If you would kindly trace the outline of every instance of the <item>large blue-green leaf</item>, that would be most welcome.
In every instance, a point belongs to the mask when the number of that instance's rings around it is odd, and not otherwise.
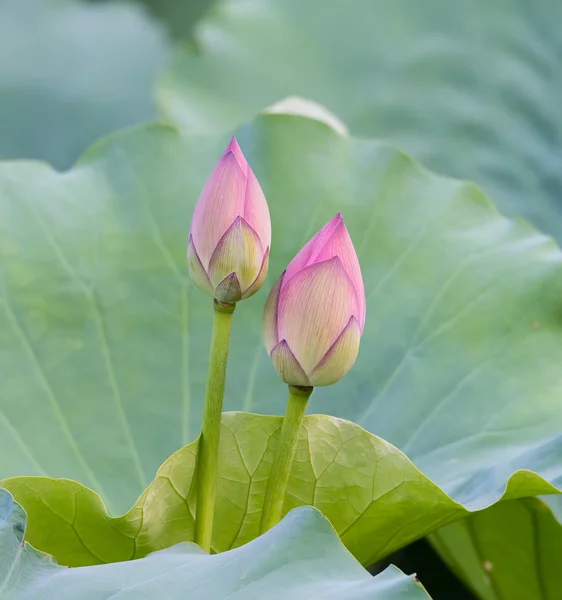
[[[38,158],[49,162],[59,168],[68,168],[87,147],[102,135],[119,128],[153,119],[156,113],[153,98],[156,79],[164,65],[168,52],[168,44],[162,29],[135,5],[109,5],[91,6],[75,0],[0,0],[0,158]]]
[[[309,508],[298,509],[289,514],[282,522],[263,536],[242,548],[218,555],[209,556],[194,544],[184,544],[152,554],[144,559],[115,564],[69,569],[58,565],[47,555],[39,552],[23,541],[27,516],[6,491],[0,489],[0,593],[3,600],[106,600],[110,598],[145,600],[164,597],[168,600],[202,599],[209,600],[279,600],[283,599],[300,600],[319,597],[329,600],[345,598],[351,600],[421,600],[429,598],[421,586],[395,568],[390,568],[375,578],[371,577],[344,548],[327,520],[316,510]]]
[[[367,322],[357,365],[338,385],[314,391],[309,410],[348,418],[401,448],[432,482],[426,481],[397,450],[375,470],[380,440],[351,428],[345,436],[336,428],[329,439],[321,422],[310,435],[315,441],[297,473],[294,503],[318,503],[354,552],[365,563],[470,511],[484,508],[500,499],[513,472],[506,498],[556,491],[562,481],[559,396],[562,358],[562,255],[554,243],[528,226],[502,217],[476,186],[434,176],[389,145],[341,136],[322,123],[297,117],[271,115],[257,118],[239,132],[239,140],[265,189],[272,213],[273,241],[268,288],[305,240],[341,209],[359,253],[367,291]],[[189,217],[202,184],[227,143],[228,136],[189,136],[167,127],[153,126],[115,136],[93,147],[72,171],[61,175],[37,163],[6,163],[0,166],[0,249],[1,255],[0,365],[3,393],[0,399],[0,476],[37,475],[72,478],[99,492],[115,516],[131,507],[167,456],[196,437],[201,419],[212,308],[210,299],[190,285],[186,275],[185,250]],[[225,407],[280,415],[284,409],[286,391],[270,364],[261,342],[260,315],[265,296],[264,290],[236,308]],[[236,540],[238,528],[250,539],[259,519],[260,495],[268,471],[256,471],[273,434],[247,434],[243,427],[238,434],[249,444],[242,461],[224,496],[233,503],[218,520],[219,550]],[[72,524],[74,494],[46,505]],[[175,499],[186,517],[188,488]],[[180,478],[183,486],[189,483],[189,451]],[[330,465],[334,459],[325,487],[313,485]],[[41,491],[32,486],[34,501],[42,504]],[[98,498],[96,514],[106,517]],[[158,528],[149,534],[158,541]]]
[[[562,182],[559,103],[562,57],[559,28],[562,17],[562,3],[551,0],[458,0],[452,7],[439,0],[307,0],[221,0],[197,30],[197,48],[182,48],[159,93],[163,112],[190,131],[203,132],[235,127],[263,107],[289,95],[299,95],[324,104],[347,124],[354,135],[391,138],[435,170],[481,183],[508,215],[524,215],[562,241]]]

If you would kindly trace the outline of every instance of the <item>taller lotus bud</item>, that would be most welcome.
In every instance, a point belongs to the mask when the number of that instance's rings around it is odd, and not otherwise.
[[[254,294],[262,285],[267,273],[271,235],[271,227],[268,207],[261,187],[234,137],[229,144],[205,185],[196,205],[191,223],[187,255],[190,275],[199,288],[225,303],[235,303]]]
[[[340,212],[314,236],[295,257],[272,289],[265,306],[263,321],[263,335],[266,348],[280,377],[288,384],[296,386],[321,386],[333,384],[343,377],[355,362],[365,321],[366,305],[363,281],[357,256],[342,217]]]

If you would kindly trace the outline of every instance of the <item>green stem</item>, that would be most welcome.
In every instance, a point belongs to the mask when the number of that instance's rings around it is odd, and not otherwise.
[[[270,474],[266,491],[260,526],[260,533],[264,533],[279,522],[281,518],[285,494],[298,442],[300,431],[309,397],[313,391],[313,387],[289,386],[289,396],[285,415],[281,431],[279,443]]]
[[[236,304],[224,304],[214,300],[214,316],[204,414],[201,434],[198,447],[197,468],[197,499],[194,541],[206,551],[210,553],[212,533],[215,497],[221,418],[232,316]]]

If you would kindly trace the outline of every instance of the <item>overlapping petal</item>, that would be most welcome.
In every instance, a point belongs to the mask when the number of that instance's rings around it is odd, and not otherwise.
[[[236,273],[242,290],[246,290],[254,282],[260,271],[265,253],[258,235],[242,217],[238,216],[231,225],[218,243],[210,259],[208,267],[208,274],[212,284],[216,286],[222,279],[231,273]]]
[[[281,289],[278,305],[277,331],[279,340],[286,340],[296,358],[306,373],[310,372],[321,360],[347,324],[356,304],[355,289],[338,256],[325,261],[313,264],[300,270],[289,280],[285,274],[285,282]]]
[[[235,156],[242,171],[246,176],[249,166],[247,161],[235,137],[232,137],[226,149],[224,154],[231,152]]]
[[[298,271],[307,266],[316,262],[315,258],[321,248],[327,243],[338,224],[341,217],[339,212],[335,217],[313,236],[297,254],[289,264],[286,271],[286,281],[290,280]]]
[[[248,167],[243,215],[245,219],[258,235],[264,248],[271,246],[271,223],[269,209],[262,189],[257,179],[252,170]]]
[[[334,227],[332,232],[323,245],[318,245],[316,254],[314,258],[314,262],[327,260],[335,256],[339,257],[343,265],[345,270],[352,282],[356,293],[356,297],[357,305],[353,312],[357,319],[362,332],[364,326],[366,313],[366,306],[364,286],[359,263],[352,241],[340,213],[332,220]]]
[[[247,289],[243,291],[242,299],[248,298],[257,292],[262,286],[266,278],[269,264],[269,248],[267,248],[265,253],[263,257],[262,263],[258,274],[253,282]]]
[[[279,296],[285,274],[283,273],[271,290],[265,304],[262,325],[262,330],[263,338],[266,349],[269,355],[279,341],[277,330],[278,308]]]
[[[232,152],[227,152],[220,160],[204,187],[194,211],[190,232],[203,267],[207,269],[212,254],[221,238],[234,221],[243,211],[246,177],[242,171],[236,158]]]
[[[190,275],[196,285],[201,289],[209,294],[213,294],[213,286],[200,260],[196,249],[194,245],[192,236],[190,235],[188,244],[187,257],[188,266]]]
[[[225,303],[235,303],[242,299],[242,290],[236,273],[232,272],[221,280],[215,288],[214,293],[214,297],[218,300]]]
[[[309,375],[310,385],[315,386],[323,386],[330,385],[340,380],[350,369],[353,365],[357,357],[359,349],[361,334],[361,328],[357,319],[353,315],[344,329],[320,362]]]
[[[324,261],[335,257],[339,257],[348,275],[353,283],[356,294],[356,304],[352,313],[356,316],[362,330],[365,322],[366,308],[364,286],[359,263],[354,247],[341,214],[340,212],[320,230],[301,250],[291,262],[287,269],[287,281],[301,269],[312,264]]]
[[[309,386],[310,383],[306,374],[296,358],[285,340],[283,340],[272,349],[271,354],[271,358],[275,368],[282,380],[291,385],[305,386]]]

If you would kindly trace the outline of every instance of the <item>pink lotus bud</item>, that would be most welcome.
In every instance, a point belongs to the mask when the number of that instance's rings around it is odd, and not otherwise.
[[[259,290],[267,274],[271,236],[271,227],[268,206],[261,188],[252,170],[248,164],[235,138],[232,138],[226,150],[203,188],[195,208],[191,224],[187,255],[190,275],[199,288],[225,303],[233,303],[249,297]]]
[[[355,362],[365,321],[366,305],[363,281],[357,256],[342,217],[340,212],[306,244],[291,262],[271,291],[265,306],[263,320],[263,335],[266,348],[280,377],[289,385],[310,386],[320,386],[333,384],[343,377]]]

